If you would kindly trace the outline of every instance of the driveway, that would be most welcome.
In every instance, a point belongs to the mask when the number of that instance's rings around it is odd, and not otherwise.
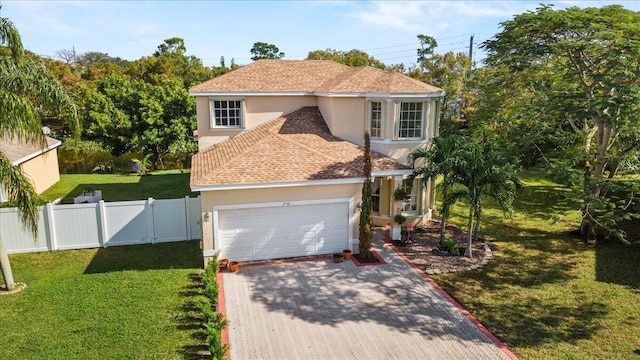
[[[223,281],[226,312],[229,323],[230,356],[232,360],[247,359],[462,359],[509,359],[508,355],[421,275],[379,240],[374,242],[374,248],[388,263],[384,265],[357,267],[351,260],[336,264],[329,260],[320,260],[245,267],[234,273],[224,272]]]

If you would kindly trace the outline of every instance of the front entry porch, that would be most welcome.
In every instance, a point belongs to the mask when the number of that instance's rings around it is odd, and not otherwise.
[[[425,183],[420,179],[412,179],[408,177],[396,176],[377,176],[373,178],[372,191],[373,225],[389,229],[391,237],[396,240],[400,239],[400,232],[401,226],[410,223],[418,225],[431,219],[433,209],[435,208],[435,187],[431,179]],[[406,219],[405,224],[399,224],[394,221],[395,214],[402,214]]]

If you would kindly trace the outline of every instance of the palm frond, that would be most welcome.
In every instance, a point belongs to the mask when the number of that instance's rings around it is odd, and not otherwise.
[[[38,211],[37,206],[38,196],[32,183],[28,176],[23,173],[19,167],[12,165],[10,161],[4,154],[0,152],[0,184],[5,190],[10,204],[14,205],[19,208],[20,215],[20,219],[24,227],[35,236],[37,236],[38,230],[37,221],[38,223]]]

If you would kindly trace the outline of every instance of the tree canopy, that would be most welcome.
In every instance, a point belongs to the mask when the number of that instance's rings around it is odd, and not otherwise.
[[[616,5],[599,8],[570,8],[555,11],[551,6],[541,6],[535,11],[521,14],[501,24],[503,30],[492,39],[482,44],[488,53],[487,64],[489,68],[502,70],[493,72],[505,86],[518,95],[515,101],[509,100],[496,108],[494,123],[500,120],[499,115],[514,113],[504,108],[518,109],[518,117],[529,119],[526,123],[543,122],[553,130],[545,132],[551,136],[553,131],[559,131],[565,149],[559,154],[551,154],[538,147],[545,158],[555,155],[552,161],[558,169],[575,169],[581,171],[584,195],[583,218],[581,230],[585,238],[597,236],[600,231],[615,232],[600,215],[604,214],[601,210],[606,207],[606,198],[601,196],[607,179],[615,177],[616,169],[640,151],[640,119],[637,115],[640,109],[640,14]]]
[[[253,56],[250,58],[255,61],[261,59],[280,59],[284,57],[285,53],[280,51],[276,45],[270,44],[263,42],[256,42],[250,50],[250,52]]]

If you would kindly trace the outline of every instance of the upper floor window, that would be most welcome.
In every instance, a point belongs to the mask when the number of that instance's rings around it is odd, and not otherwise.
[[[211,103],[212,118],[211,119],[212,127],[242,127],[242,100],[212,100]]]
[[[397,139],[419,139],[423,138],[423,113],[424,103],[420,102],[401,102],[397,122]]]
[[[382,102],[378,101],[370,101],[369,104],[369,129],[371,138],[382,138],[382,116],[383,118]]]

